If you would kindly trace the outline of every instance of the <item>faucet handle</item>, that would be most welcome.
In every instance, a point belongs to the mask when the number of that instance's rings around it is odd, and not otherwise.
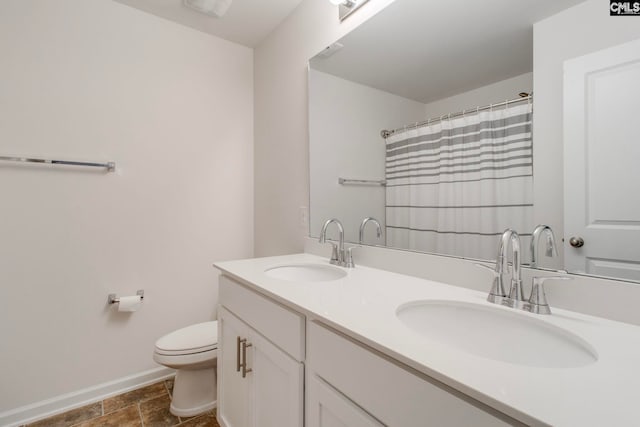
[[[545,255],[548,257],[558,257],[557,246],[555,242],[555,238],[553,233],[550,228],[549,231],[546,236],[546,246]]]
[[[544,289],[544,283],[548,280],[573,280],[573,278],[566,276],[548,276],[544,277],[533,277],[531,294],[528,302],[529,304],[528,311],[538,314],[551,314],[550,306],[547,301]]]
[[[353,261],[352,251],[354,248],[358,248],[360,246],[353,246],[345,249],[343,267],[348,268],[354,268],[355,266],[354,262]]]
[[[338,251],[338,245],[332,241],[328,241],[332,246],[332,254],[330,260],[330,264],[337,265],[341,265],[341,262],[340,257]]]
[[[475,266],[485,269],[489,271],[493,274],[493,278],[492,287],[489,294],[487,298],[488,301],[494,303],[500,302],[506,295],[502,281],[501,273],[497,271],[493,268],[483,264],[478,263],[474,263]]]

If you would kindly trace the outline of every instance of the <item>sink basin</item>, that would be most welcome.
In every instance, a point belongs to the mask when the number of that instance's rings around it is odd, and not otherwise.
[[[327,265],[317,264],[296,264],[294,265],[287,265],[275,267],[265,270],[265,274],[270,277],[282,280],[306,282],[331,281],[346,277],[346,272],[339,268]]]
[[[477,356],[504,362],[535,367],[552,368],[572,368],[585,366],[596,362],[598,358],[595,349],[580,337],[564,329],[511,309],[463,302],[427,300],[411,302],[400,306],[396,312],[397,317],[409,328],[426,338]]]

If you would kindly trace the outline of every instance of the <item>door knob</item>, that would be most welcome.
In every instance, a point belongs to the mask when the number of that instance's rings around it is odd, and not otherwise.
[[[582,237],[571,237],[569,241],[570,245],[575,248],[579,248],[583,246],[584,245],[584,241]]]

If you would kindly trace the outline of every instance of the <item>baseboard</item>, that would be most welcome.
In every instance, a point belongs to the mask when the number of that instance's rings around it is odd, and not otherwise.
[[[176,371],[165,367],[160,367],[80,390],[55,397],[0,413],[0,426],[13,427],[32,422],[74,409],[119,394],[151,384],[172,377]]]

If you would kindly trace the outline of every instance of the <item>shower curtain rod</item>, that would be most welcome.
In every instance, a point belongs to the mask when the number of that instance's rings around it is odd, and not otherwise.
[[[390,130],[381,130],[380,135],[385,139],[398,132],[410,129],[414,129],[428,125],[444,119],[447,119],[459,117],[469,114],[491,109],[495,107],[508,106],[509,104],[527,101],[531,100],[533,96],[533,92],[525,96],[488,105],[481,107],[472,108],[457,112],[433,118],[430,118],[424,121],[415,123],[411,125],[406,126],[389,131]]]

